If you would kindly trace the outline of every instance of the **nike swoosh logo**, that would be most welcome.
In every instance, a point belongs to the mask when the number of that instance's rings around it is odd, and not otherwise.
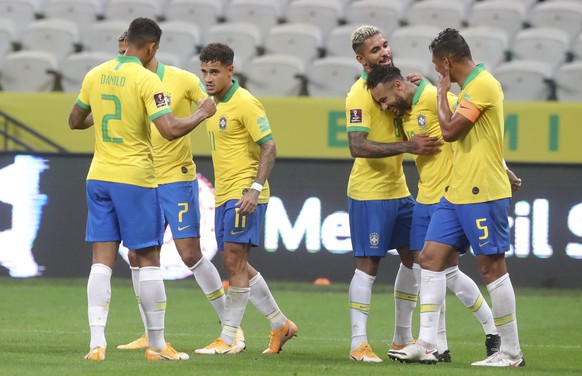
[[[488,242],[480,243],[479,242],[479,247],[482,247],[489,243],[491,241],[486,241]]]
[[[243,230],[239,231],[236,231],[238,232],[232,231],[229,233],[232,235],[236,235],[241,233],[245,231]]]
[[[459,106],[463,109],[468,109],[470,108],[462,105]]]
[[[192,225],[188,225],[186,226],[180,227],[179,225],[178,230],[179,231],[181,231],[185,229],[190,227]]]
[[[434,350],[425,350],[425,355],[434,355]]]

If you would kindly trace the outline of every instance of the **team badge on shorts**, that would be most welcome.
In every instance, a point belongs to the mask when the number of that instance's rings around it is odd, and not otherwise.
[[[369,235],[370,243],[370,247],[373,248],[377,248],[379,243],[379,234],[374,232]]]
[[[362,110],[360,109],[351,109],[350,112],[350,123],[354,124],[355,123],[362,123]]]
[[[222,131],[226,129],[227,124],[227,120],[225,116],[221,116],[219,120],[219,129]]]
[[[420,113],[417,117],[417,121],[420,128],[422,128],[426,126],[426,118],[424,114],[422,113]]]
[[[165,98],[164,93],[158,93],[154,95],[154,98],[157,109],[166,105],[166,101]]]

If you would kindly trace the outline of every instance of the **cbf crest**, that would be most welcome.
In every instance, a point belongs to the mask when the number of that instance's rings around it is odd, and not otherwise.
[[[426,125],[426,118],[424,114],[425,113],[420,113],[417,117],[418,126],[421,128],[425,127]]]
[[[172,105],[171,104],[171,93],[164,91],[165,101],[168,106]]]
[[[370,233],[369,237],[370,245],[371,248],[377,248],[379,243],[379,234],[374,232],[375,233]]]
[[[227,125],[227,119],[224,115],[220,117],[219,122],[219,127],[220,131],[224,131],[226,129]]]

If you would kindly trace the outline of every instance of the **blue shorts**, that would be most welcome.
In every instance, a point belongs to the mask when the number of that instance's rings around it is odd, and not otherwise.
[[[224,250],[224,242],[235,243],[250,244],[255,247],[259,246],[260,232],[264,219],[267,207],[267,204],[258,204],[254,213],[244,216],[238,215],[238,207],[235,207],[235,203],[239,200],[230,200],[215,209],[215,232],[218,250]]]
[[[415,204],[415,200],[411,195],[402,199],[361,201],[348,198],[349,218],[352,245],[354,257],[367,257],[374,256],[385,257],[388,250],[409,246],[412,215]]]
[[[87,180],[86,187],[86,193],[88,209],[88,215],[85,238],[87,242],[117,242],[122,241],[128,249],[140,249],[148,247],[161,245],[163,241],[163,218],[157,188],[146,188],[133,185],[95,180]]]
[[[509,198],[474,204],[452,204],[443,197],[434,212],[427,233],[426,240],[452,245],[458,249],[465,249],[470,243],[476,255],[490,255],[504,253],[510,250],[508,214],[508,210],[510,202]]]
[[[188,182],[177,182],[159,185],[158,190],[165,220],[165,224],[170,226],[172,233],[174,239],[191,238],[200,238],[200,212],[198,198],[198,180]]]
[[[421,251],[425,242],[427,230],[433,214],[438,204],[421,204],[417,202],[414,208],[410,234],[410,251]]]

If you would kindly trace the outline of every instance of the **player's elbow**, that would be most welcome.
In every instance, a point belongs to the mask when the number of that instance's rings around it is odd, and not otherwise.
[[[443,140],[446,142],[452,142],[456,141],[459,137],[459,135],[454,132],[450,131],[447,131],[443,130],[442,132]]]

